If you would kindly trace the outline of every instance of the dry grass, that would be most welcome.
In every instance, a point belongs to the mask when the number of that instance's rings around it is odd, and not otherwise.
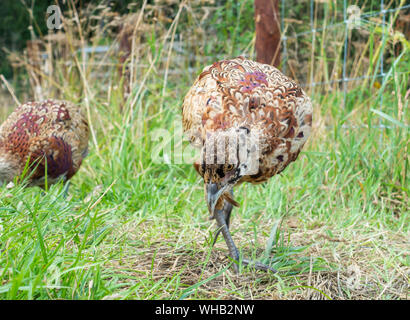
[[[141,279],[148,278],[156,282],[171,283],[177,275],[179,285],[189,292],[189,288],[204,281],[189,297],[196,299],[374,299],[386,298],[393,299],[409,299],[409,268],[403,264],[393,262],[397,255],[402,256],[408,253],[408,240],[402,233],[380,232],[364,237],[359,234],[355,237],[345,235],[346,230],[339,231],[331,226],[318,223],[308,224],[299,222],[295,216],[284,220],[283,232],[293,246],[309,245],[309,250],[300,255],[310,257],[309,271],[295,275],[283,270],[276,275],[245,270],[239,275],[234,274],[228,267],[230,262],[226,254],[226,249],[222,240],[213,250],[204,242],[204,232],[200,229],[191,230],[192,233],[182,235],[177,239],[156,237],[154,242],[150,239],[145,239],[150,232],[145,229],[156,229],[148,223],[136,226],[134,221],[121,226],[120,234],[126,234],[130,237],[126,242],[138,241],[139,245],[123,254],[121,259],[113,259],[104,266],[112,269],[119,274],[123,274],[125,279],[132,277]],[[266,239],[258,239],[257,243],[251,243],[251,247],[244,250],[245,255],[251,255],[254,247],[263,248]],[[393,269],[386,274],[377,270],[381,264],[386,263],[387,256],[387,263],[393,263]],[[236,242],[243,244],[249,242],[250,232],[246,234],[235,235]],[[324,270],[312,271],[315,257],[321,257]],[[160,289],[157,298],[169,298],[169,288],[165,288],[161,293]],[[235,219],[231,230],[239,230],[243,221]],[[326,234],[326,228],[334,231],[332,238]],[[122,297],[121,293],[106,298]],[[260,249],[256,256],[263,254]],[[123,290],[129,290],[126,285]]]

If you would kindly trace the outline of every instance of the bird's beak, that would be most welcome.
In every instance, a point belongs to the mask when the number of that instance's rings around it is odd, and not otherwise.
[[[218,188],[218,184],[210,183],[206,185],[206,196],[208,208],[211,215],[212,217],[214,214],[215,208],[217,204],[219,199],[223,193],[229,189],[229,185],[226,185],[221,188]]]

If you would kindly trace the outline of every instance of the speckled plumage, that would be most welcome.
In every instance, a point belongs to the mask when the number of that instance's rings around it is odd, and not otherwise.
[[[185,97],[183,105],[183,129],[195,146],[202,147],[206,139],[206,134],[210,132],[226,131],[232,128],[245,128],[260,132],[259,141],[260,148],[259,171],[251,175],[243,176],[238,183],[245,181],[253,183],[264,182],[274,175],[284,170],[290,162],[295,160],[310,134],[312,121],[312,106],[309,98],[306,94],[295,82],[284,75],[275,67],[238,57],[234,59],[219,61],[210,66],[205,67]]]
[[[30,166],[28,184],[44,186],[45,170],[47,166],[47,177],[49,185],[62,177],[69,179],[78,171],[83,159],[87,153],[89,133],[88,123],[79,107],[69,102],[49,99],[50,100],[28,102],[17,107],[0,127],[0,182],[7,182],[12,181],[14,177],[21,175],[27,162]]]

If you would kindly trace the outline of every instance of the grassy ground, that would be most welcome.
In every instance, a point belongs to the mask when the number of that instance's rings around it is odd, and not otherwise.
[[[54,185],[44,194],[39,188],[2,187],[0,192],[1,242],[0,268],[1,279],[0,294],[2,298],[60,298],[91,299],[114,298],[256,298],[348,298],[408,298],[409,238],[408,191],[393,180],[394,175],[400,181],[402,172],[390,166],[394,151],[385,135],[376,130],[369,138],[369,130],[325,130],[322,135],[318,127],[301,158],[281,174],[262,186],[243,185],[235,193],[242,207],[234,211],[232,229],[234,238],[246,255],[272,262],[280,274],[272,275],[245,270],[237,277],[228,268],[225,244],[221,238],[213,250],[210,244],[215,226],[208,218],[200,179],[190,165],[160,165],[150,162],[150,141],[143,136],[127,133],[120,127],[112,126],[106,142],[100,137],[100,156],[94,149],[70,184],[69,196],[64,198],[64,184]],[[380,138],[383,142],[383,152],[377,152]]]
[[[191,165],[156,163],[151,157],[161,141],[153,141],[151,133],[165,128],[171,136],[161,132],[166,141],[179,130],[181,100],[202,66],[200,62],[191,69],[173,76],[173,63],[166,50],[159,54],[148,45],[147,66],[139,76],[128,100],[122,98],[121,80],[115,71],[110,72],[108,85],[92,78],[92,70],[82,68],[81,60],[76,67],[86,75],[56,73],[54,82],[62,85],[58,97],[75,99],[87,110],[94,134],[90,141],[91,150],[79,172],[71,181],[67,197],[65,183],[54,185],[44,192],[38,188],[25,188],[21,185],[0,186],[0,299],[331,299],[409,299],[409,273],[408,102],[408,58],[397,62],[407,73],[401,74],[393,67],[385,85],[377,90],[369,83],[348,91],[348,107],[343,108],[343,91],[312,92],[314,104],[314,131],[300,157],[282,173],[261,186],[244,185],[235,190],[235,196],[241,206],[233,211],[232,236],[246,256],[272,264],[280,273],[270,274],[244,269],[240,275],[233,274],[226,256],[227,250],[222,236],[213,249],[211,245],[216,225],[214,221],[210,221],[204,200],[202,182]],[[15,107],[8,96],[3,98],[2,120]],[[384,91],[383,113],[378,112],[380,99],[378,93]],[[381,122],[390,128],[381,130],[371,127]],[[165,57],[165,63],[155,64],[155,58]],[[245,42],[239,48],[250,48]],[[168,40],[173,38],[171,26]],[[208,56],[209,63],[217,57]]]

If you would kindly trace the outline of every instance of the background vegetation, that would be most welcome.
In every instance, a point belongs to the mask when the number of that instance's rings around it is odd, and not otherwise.
[[[241,55],[253,57],[254,28],[253,1],[179,1],[175,0],[106,2],[69,0],[61,3],[64,16],[62,30],[45,29],[45,2],[9,2],[0,26],[5,47],[1,69],[10,83],[7,89],[3,80],[0,115],[2,120],[16,107],[16,101],[49,97],[73,100],[85,109],[91,125],[90,154],[65,195],[67,185],[60,183],[44,191],[17,184],[0,186],[0,298],[5,299],[225,299],[230,298],[247,299],[409,299],[409,174],[408,170],[409,116],[409,48],[406,25],[400,22],[408,9],[386,14],[387,28],[381,28],[381,16],[376,14],[363,20],[360,28],[348,32],[347,77],[367,76],[348,83],[345,93],[342,79],[345,31],[343,25],[292,39],[292,35],[310,30],[310,1],[286,1],[284,27],[288,37],[288,55],[281,68],[302,84],[314,102],[314,131],[299,159],[282,173],[261,186],[242,185],[234,194],[242,206],[233,212],[232,235],[244,254],[272,264],[280,273],[268,274],[244,269],[239,277],[231,272],[223,239],[211,248],[216,223],[209,220],[201,182],[191,165],[159,164],[153,162],[152,155],[159,143],[169,143],[176,148],[176,141],[154,141],[151,134],[159,128],[178,134],[182,98],[203,67],[219,59]],[[338,1],[315,1],[314,25],[317,29],[343,21],[343,8]],[[367,12],[378,12],[380,1],[348,1]],[[399,7],[405,1],[390,1],[385,8]],[[382,55],[386,77],[378,78]],[[31,51],[25,46],[28,39],[35,44]],[[173,155],[160,153],[171,160]]]

